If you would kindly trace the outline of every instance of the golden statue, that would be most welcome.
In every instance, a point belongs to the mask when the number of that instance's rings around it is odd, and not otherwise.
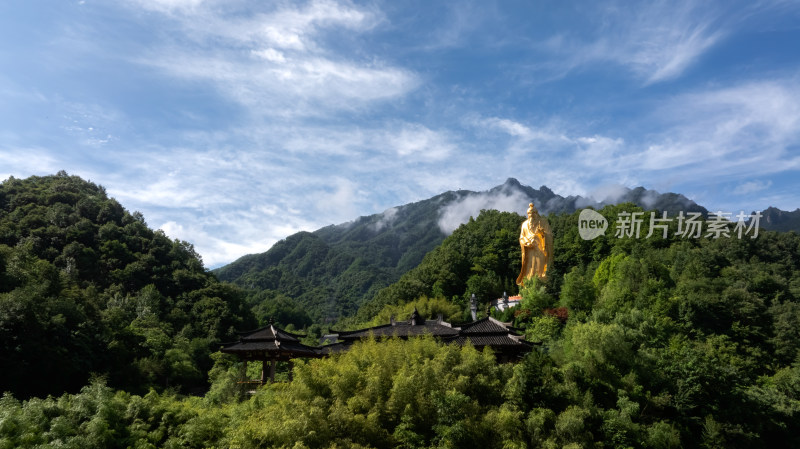
[[[516,284],[522,286],[527,279],[537,277],[543,280],[546,279],[548,267],[552,264],[552,255],[553,241],[552,232],[546,219],[540,216],[533,203],[530,203],[527,212],[527,219],[522,225],[519,239],[521,247],[522,257],[522,264],[521,271],[516,281]]]

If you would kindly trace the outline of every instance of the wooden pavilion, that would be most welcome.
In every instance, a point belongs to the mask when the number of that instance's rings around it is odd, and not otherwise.
[[[262,385],[268,381],[274,382],[277,362],[284,361],[288,362],[290,366],[290,377],[291,373],[292,360],[296,358],[317,358],[322,356],[317,348],[312,347],[299,343],[303,335],[295,334],[276,327],[271,321],[269,325],[252,331],[240,333],[240,341],[223,345],[220,352],[236,355],[243,361],[241,383],[255,386]],[[247,367],[249,361],[261,362],[262,366],[260,379],[250,380],[246,379]]]

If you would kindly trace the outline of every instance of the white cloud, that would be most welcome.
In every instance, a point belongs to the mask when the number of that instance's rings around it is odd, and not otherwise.
[[[614,184],[606,184],[595,188],[587,194],[587,197],[591,198],[597,202],[611,204],[618,203],[623,196],[629,192],[628,188],[622,185]]]
[[[204,265],[209,268],[215,268],[232,261],[246,254],[253,254],[265,252],[278,241],[303,229],[302,228],[286,224],[266,227],[259,227],[257,222],[240,222],[244,217],[234,212],[233,217],[218,228],[210,229],[206,226],[194,224],[185,225],[181,223],[192,223],[188,216],[179,217],[182,222],[168,221],[156,227],[164,231],[168,237],[193,243],[198,253],[202,255]]]
[[[485,123],[491,126],[494,126],[504,131],[513,136],[528,139],[534,132],[528,127],[518,122],[509,119],[493,117],[485,120]]]
[[[20,147],[6,147],[4,146],[0,148],[0,181],[4,180],[12,176],[24,178],[32,174],[41,175],[46,175],[55,173],[64,168],[60,163],[49,151],[40,148]]]
[[[766,81],[752,81],[679,95],[660,103],[655,110],[626,125],[653,131],[628,139],[611,135],[611,129],[603,134],[584,135],[568,129],[566,125],[544,127],[499,117],[476,121],[474,125],[502,131],[513,137],[505,148],[509,158],[506,163],[516,171],[528,168],[541,177],[543,182],[561,194],[585,193],[581,188],[608,184],[634,186],[643,185],[663,189],[686,184],[714,186],[728,182],[800,169],[800,158],[793,149],[800,143],[800,84],[794,79],[774,79]],[[599,193],[591,195],[601,201],[607,193],[601,188]],[[542,134],[549,139],[534,137],[537,129],[547,129]],[[526,175],[515,174],[521,179],[526,179]],[[754,189],[749,183],[744,189]]]
[[[220,135],[215,131],[203,132],[195,131],[171,137],[184,143],[181,147],[145,147],[133,152],[113,153],[115,172],[93,172],[89,178],[109,187],[109,194],[119,199],[128,209],[142,211],[150,224],[162,224],[170,236],[193,242],[209,266],[231,261],[247,252],[265,251],[262,247],[300,230],[311,231],[405,202],[387,203],[377,197],[421,199],[450,188],[457,182],[456,173],[468,173],[470,168],[459,162],[443,177],[439,163],[451,159],[456,147],[449,135],[414,123],[392,122],[385,126],[351,132],[346,129],[296,125],[290,128],[277,125],[256,129],[246,127]],[[390,208],[379,225],[389,225],[393,216]],[[440,185],[434,190],[425,183],[435,178]]]
[[[694,0],[675,2],[661,0],[634,4],[628,2],[612,3],[603,3],[600,10],[590,8],[586,9],[587,14],[591,14],[592,37],[574,37],[562,34],[552,36],[540,44],[543,50],[560,55],[558,62],[550,62],[541,66],[556,73],[555,77],[561,77],[571,70],[585,66],[613,62],[625,67],[646,84],[656,83],[679,77],[702,55],[723,39],[726,34],[724,21],[725,9]]]
[[[196,2],[145,2],[145,6],[160,12],[170,12],[169,17],[178,24],[178,32],[173,36],[172,43],[152,50],[148,55],[135,59],[138,63],[155,67],[173,76],[212,82],[222,94],[259,115],[273,115],[286,117],[326,115],[338,110],[357,110],[373,103],[403,96],[417,87],[420,81],[414,73],[379,60],[373,56],[349,58],[326,48],[326,33],[343,29],[356,36],[369,30],[382,20],[379,14],[369,9],[330,1],[313,1],[303,6],[289,3],[267,12],[248,14],[246,18],[232,13],[223,13],[213,5]]]
[[[193,10],[202,4],[205,0],[128,0],[133,4],[144,9],[163,13],[182,12],[187,12]]]
[[[385,137],[387,145],[395,150],[398,156],[403,158],[408,157],[419,158],[425,160],[443,160],[455,151],[455,146],[450,142],[448,137],[441,133],[433,131],[424,126],[417,124],[406,124],[398,130],[386,133]]]
[[[359,198],[362,194],[359,190],[359,185],[352,181],[341,177],[329,181],[332,187],[318,193],[316,198],[315,207],[319,212],[322,217],[333,222],[339,222],[351,220],[357,216],[358,210]]]
[[[679,76],[701,55],[710,49],[724,36],[724,32],[718,29],[715,23],[718,13],[710,11],[703,11],[701,2],[690,1],[679,3],[663,1],[650,4],[632,20],[626,34],[623,46],[616,49],[609,49],[608,56],[629,67],[648,83],[653,83],[668,80]]]
[[[518,190],[509,191],[505,189],[499,192],[483,192],[467,195],[447,205],[440,209],[439,215],[438,225],[442,232],[448,235],[452,233],[457,227],[464,223],[468,222],[470,217],[477,217],[482,209],[493,209],[501,211],[514,212],[522,214],[527,210],[527,198],[523,193]]]
[[[579,137],[574,140],[581,150],[576,159],[582,160],[588,163],[596,166],[601,165],[605,165],[610,161],[623,152],[625,143],[623,139],[619,138],[615,138],[599,135],[595,135],[590,137]]]
[[[283,53],[273,48],[265,48],[267,49],[256,50],[252,50],[253,54],[260,57],[272,62],[277,63],[282,63],[286,62],[286,58],[285,58]]]
[[[793,80],[749,81],[739,85],[678,96],[658,112],[654,118],[665,123],[664,131],[637,157],[639,167],[648,170],[659,171],[683,168],[688,176],[713,176],[719,178],[730,176],[760,175],[797,169],[800,161],[788,150],[800,141],[800,84]]]
[[[426,162],[430,163],[445,159],[457,152],[458,143],[450,132],[431,129],[418,123],[400,122],[389,122],[373,128],[349,127],[341,128],[337,127],[329,128],[296,126],[283,131],[275,130],[281,136],[280,141],[282,146],[293,153],[305,155],[345,156],[356,163],[352,167],[360,171],[377,169],[372,163],[377,163],[385,168],[396,164],[398,160],[413,159],[415,163]]]
[[[479,121],[474,124],[502,131],[513,137],[517,138],[522,142],[527,142],[536,140],[540,141],[561,142],[569,142],[568,138],[555,130],[541,127],[533,128],[516,121],[507,118],[491,117]]]
[[[396,220],[399,209],[398,207],[393,207],[386,210],[380,215],[380,219],[371,226],[374,231],[377,232],[387,227],[391,227],[395,220]]]
[[[767,189],[772,185],[772,181],[749,181],[738,185],[733,191],[734,194],[741,195],[746,195],[752,193],[758,192]]]

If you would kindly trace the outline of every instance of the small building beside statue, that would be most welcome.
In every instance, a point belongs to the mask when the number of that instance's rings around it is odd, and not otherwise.
[[[508,309],[520,305],[523,296],[519,295],[509,296],[504,292],[503,297],[495,299],[490,302],[490,307],[495,310],[499,312],[503,312]]]

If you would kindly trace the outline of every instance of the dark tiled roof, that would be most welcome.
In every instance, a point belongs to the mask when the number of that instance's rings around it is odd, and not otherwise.
[[[255,352],[292,354],[298,356],[304,356],[313,357],[319,354],[316,349],[297,342],[279,342],[274,340],[272,341],[246,341],[234,343],[221,349],[222,352],[229,353],[251,353]]]
[[[291,333],[278,328],[273,325],[269,325],[262,328],[247,332],[240,332],[241,340],[273,340],[277,339],[281,341],[300,341],[298,340],[304,336]]]
[[[386,324],[368,328],[350,331],[339,331],[331,329],[330,334],[337,335],[339,339],[346,338],[351,336],[355,336],[359,338],[367,335],[369,331],[380,332],[380,329],[393,326],[390,324]]]
[[[353,342],[339,342],[319,347],[317,351],[320,355],[328,355],[341,353],[345,352],[351,348]]]
[[[460,327],[460,335],[485,334],[493,334],[504,335],[510,332],[507,326],[501,322],[491,317],[487,317],[471,323],[462,324]]]
[[[473,322],[452,326],[446,322],[438,320],[429,320],[423,321],[416,311],[411,320],[352,331],[333,331],[324,337],[329,341],[335,339],[333,344],[317,347],[304,346],[299,340],[302,336],[288,332],[271,325],[249,332],[240,333],[240,341],[224,345],[221,352],[237,354],[246,359],[308,357],[318,357],[347,351],[356,340],[372,337],[378,338],[389,337],[404,338],[427,335],[435,336],[447,343],[465,344],[469,341],[474,347],[493,347],[500,351],[511,351],[516,354],[523,351],[527,352],[532,347],[531,343],[524,341],[524,337],[514,332],[511,327],[493,318],[489,317]]]
[[[474,346],[478,347],[493,346],[491,347],[506,346],[511,346],[525,348],[530,347],[531,344],[523,340],[513,338],[507,335],[474,335],[470,336],[466,335],[461,335],[453,340],[453,342],[460,345],[464,345],[468,341]]]
[[[299,342],[300,335],[291,333],[278,328],[271,324],[262,328],[253,331],[240,333],[240,341],[224,345],[221,349],[222,352],[244,355],[252,357],[254,353],[261,353],[275,355],[289,355],[301,357],[313,357],[319,355],[317,349],[312,347],[306,346]]]
[[[377,338],[384,337],[398,337],[402,338],[406,337],[428,335],[443,337],[455,336],[458,335],[458,331],[447,325],[435,320],[428,320],[424,324],[412,325],[406,322],[379,326],[355,331],[342,332],[338,334],[340,340],[350,340],[363,338],[367,338],[371,335]]]

